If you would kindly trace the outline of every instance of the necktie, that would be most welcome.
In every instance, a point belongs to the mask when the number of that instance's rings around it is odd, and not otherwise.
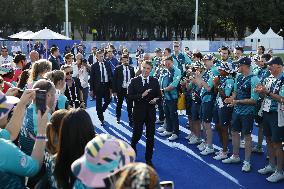
[[[105,78],[104,69],[103,63],[101,63],[101,70],[102,78],[102,82],[105,82]]]
[[[129,79],[128,72],[128,67],[126,65],[125,69],[126,67],[126,83],[127,83]]]
[[[147,79],[144,79],[144,88],[147,89],[148,89],[148,86]]]

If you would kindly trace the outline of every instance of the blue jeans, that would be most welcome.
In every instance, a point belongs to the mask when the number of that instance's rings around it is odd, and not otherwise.
[[[175,100],[164,100],[164,109],[166,120],[166,129],[168,132],[172,132],[177,135],[179,134],[179,123],[177,109],[177,99]]]

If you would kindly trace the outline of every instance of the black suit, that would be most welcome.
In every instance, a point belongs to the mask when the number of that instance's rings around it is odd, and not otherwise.
[[[59,63],[58,58],[54,57],[51,55],[50,55],[48,60],[52,63],[52,70],[60,70],[60,64]]]
[[[90,65],[94,64],[95,63],[94,60],[94,56],[96,55],[92,54],[88,57],[88,61]],[[96,61],[96,58],[95,59]]]
[[[154,104],[149,103],[152,99],[161,97],[160,87],[157,79],[153,77],[149,77],[149,83],[143,86],[142,76],[139,76],[132,79],[130,84],[128,88],[128,98],[134,101],[133,114],[133,119],[134,125],[132,138],[131,145],[136,152],[136,145],[140,139],[142,135],[143,128],[144,122],[146,126],[146,152],[145,156],[146,162],[151,162],[152,157],[153,153],[154,141],[155,126],[156,116],[156,109]],[[149,94],[142,99],[142,93],[148,89],[153,89],[148,93]]]
[[[101,64],[98,62],[97,62],[91,66],[90,83],[90,91],[94,91],[92,92],[96,94],[96,108],[98,116],[100,120],[100,121],[104,121],[104,118],[103,113],[107,108],[111,101],[110,91],[112,87],[112,76],[113,78],[111,67],[109,63],[105,62],[104,63],[105,68],[108,76],[108,82],[102,82],[102,74],[100,68]],[[102,100],[104,97],[104,103],[102,106]]]
[[[126,99],[127,107],[128,114],[130,126],[132,123],[132,113],[133,101],[129,101],[127,97],[127,87],[123,88],[124,77],[125,78],[127,77],[125,76],[124,75],[124,71],[125,67],[122,65],[118,65],[120,66],[117,66],[114,72],[113,81],[113,93],[117,93],[117,97],[116,116],[119,121],[121,116],[121,111],[122,105],[124,98]],[[129,81],[136,76],[135,75],[134,69],[132,66],[128,66],[128,77]]]

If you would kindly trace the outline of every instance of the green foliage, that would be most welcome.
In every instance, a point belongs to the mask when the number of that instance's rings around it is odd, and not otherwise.
[[[142,35],[148,39],[172,39],[175,32],[175,37],[190,37],[190,32],[194,24],[195,8],[195,0],[69,0],[69,17],[72,24],[72,30],[79,29],[83,40],[87,34],[93,28],[97,29],[98,33],[97,40],[141,40]],[[284,0],[279,0],[199,0],[199,14],[200,36],[212,40],[217,37],[229,38],[230,37],[243,38],[246,27],[253,31],[257,26],[262,31],[266,31],[271,27],[276,31],[283,27],[284,19]],[[3,32],[1,37],[5,37],[24,28],[35,30],[45,27],[48,27],[56,31],[61,31],[65,17],[65,13],[64,0],[0,0],[0,28]]]

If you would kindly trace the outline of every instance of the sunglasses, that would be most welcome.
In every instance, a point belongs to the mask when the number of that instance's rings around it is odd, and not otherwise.
[[[73,71],[69,72],[66,72],[66,75],[72,75],[73,73]]]

